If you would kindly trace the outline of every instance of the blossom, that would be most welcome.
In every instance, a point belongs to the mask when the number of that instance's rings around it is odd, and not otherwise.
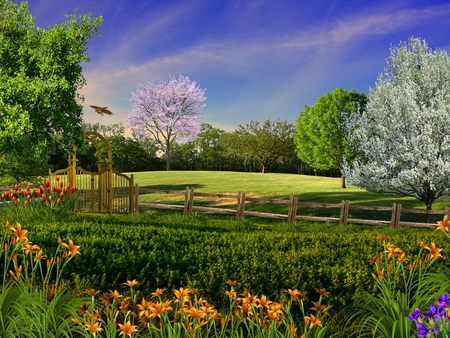
[[[91,324],[85,323],[86,327],[85,330],[90,331],[95,338],[96,333],[103,330],[101,327],[101,323],[94,322],[96,323],[89,323]]]
[[[128,285],[126,286],[133,287],[135,285],[139,284],[139,282],[135,279],[131,281],[129,280],[128,279],[126,283],[123,283],[123,285]]]
[[[138,326],[132,325],[131,325],[130,321],[129,321],[124,324],[125,325],[119,324],[120,329],[122,330],[119,335],[127,334],[130,338],[132,336],[132,332],[134,332],[139,331],[135,328]]]
[[[426,325],[422,323],[418,323],[417,322],[416,327],[419,331],[420,332],[416,335],[419,337],[426,337],[430,332]]]
[[[444,232],[449,232],[450,230],[450,224],[449,220],[448,215],[445,215],[443,219],[443,221],[440,221],[436,222],[440,225],[436,228],[436,230],[440,230]]]
[[[407,317],[408,320],[417,322],[418,324],[418,320],[420,315],[420,310],[421,309],[417,308],[411,313],[411,315]]]

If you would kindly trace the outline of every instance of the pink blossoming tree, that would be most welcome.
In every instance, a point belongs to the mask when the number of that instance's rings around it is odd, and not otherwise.
[[[204,95],[205,89],[201,89],[195,82],[181,75],[177,78],[171,77],[167,80],[158,77],[158,83],[150,82],[139,84],[136,92],[132,94],[131,100],[133,109],[127,116],[127,121],[130,128],[143,139],[149,138],[154,139],[165,153],[166,159],[167,170],[170,170],[170,150],[172,145],[175,141],[179,144],[186,143],[195,139],[196,135],[200,132],[201,112],[205,104],[201,104],[206,98]]]

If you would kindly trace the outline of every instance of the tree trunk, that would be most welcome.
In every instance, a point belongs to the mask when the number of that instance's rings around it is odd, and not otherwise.
[[[346,185],[345,176],[342,175],[341,178],[341,188],[346,188]]]
[[[262,165],[262,171],[260,172],[264,173],[267,173],[267,165],[263,164]]]
[[[170,171],[170,144],[167,140],[166,145],[166,171]]]

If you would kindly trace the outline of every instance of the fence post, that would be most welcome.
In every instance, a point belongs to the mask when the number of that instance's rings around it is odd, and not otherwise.
[[[349,207],[349,201],[347,200],[342,200],[341,204],[340,219],[339,224],[343,226],[346,226],[347,224],[348,215]]]
[[[186,186],[185,190],[185,194],[184,211],[184,212],[185,217],[188,213],[188,209],[189,195],[189,188],[190,187]]]
[[[345,206],[345,200],[342,200],[341,203],[340,214],[339,221],[339,225],[341,225],[342,226],[344,222]]]
[[[189,202],[188,209],[188,215],[192,215],[193,208],[194,194],[194,190],[195,190],[193,186],[190,190]]]
[[[395,227],[396,211],[397,206],[396,203],[393,203],[391,217],[391,223],[390,227],[393,228]]]
[[[295,224],[295,219],[297,211],[298,196],[294,198],[291,194],[289,202],[288,216],[287,223],[290,224]]]
[[[135,211],[133,212],[138,213],[139,211],[139,185],[136,183],[134,186],[134,207]]]
[[[401,214],[402,205],[400,204],[397,205],[396,215],[395,224],[395,228],[398,228],[399,226],[399,225]]]
[[[346,226],[347,224],[349,209],[349,200],[346,200],[345,202],[345,206],[344,221],[343,225]]]
[[[240,218],[240,211],[241,207],[240,209],[241,201],[241,191],[239,191],[237,197],[236,211],[236,215],[235,219],[237,222]]]

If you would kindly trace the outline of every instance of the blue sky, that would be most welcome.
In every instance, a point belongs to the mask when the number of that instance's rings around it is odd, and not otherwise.
[[[230,132],[240,124],[278,118],[294,122],[304,105],[314,105],[317,98],[339,87],[368,94],[369,88],[374,87],[377,77],[383,70],[392,45],[396,45],[412,36],[425,39],[432,49],[441,48],[450,53],[450,1],[420,0],[350,0],[346,1],[320,0],[114,0],[30,0],[28,4],[36,25],[44,28],[65,21],[64,14],[72,14],[77,7],[80,14],[91,13],[104,19],[99,36],[92,38],[88,53],[92,61],[84,65],[84,74],[88,84],[80,91],[85,97],[84,119],[89,122],[105,124],[124,123],[127,112],[131,109],[130,98],[139,83],[180,75],[188,76],[206,90],[206,105],[203,111],[203,121]],[[113,116],[99,115],[89,108],[90,104],[109,107]]]

